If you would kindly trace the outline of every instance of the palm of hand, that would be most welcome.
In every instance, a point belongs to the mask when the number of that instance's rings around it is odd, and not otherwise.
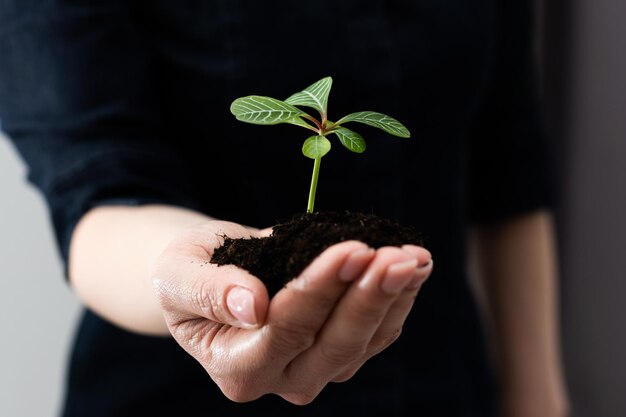
[[[157,268],[155,286],[170,331],[181,346],[198,360],[227,397],[235,401],[250,401],[268,393],[275,393],[295,404],[305,404],[313,400],[328,382],[341,382],[347,380],[371,357],[383,350],[397,339],[419,288],[432,269],[430,255],[425,249],[413,246],[370,249],[362,242],[348,241],[332,246],[320,255],[300,276],[293,280],[270,300],[262,282],[245,271],[231,266],[217,266],[207,263],[213,248],[219,244],[219,236],[258,236],[260,232],[227,222],[212,222],[189,232],[175,242],[164,252]]]

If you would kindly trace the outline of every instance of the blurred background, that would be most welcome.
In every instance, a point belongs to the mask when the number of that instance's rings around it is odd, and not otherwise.
[[[561,261],[562,325],[565,369],[575,417],[626,417],[626,324],[626,271],[620,263],[626,259],[626,28],[626,2],[622,0],[554,0],[540,4],[537,30],[544,102],[548,129],[554,141],[561,184],[557,214]],[[0,136],[0,263],[3,269],[0,285],[0,417],[55,416],[61,401],[64,369],[80,307],[64,283],[44,204],[37,192],[25,183],[25,169],[6,140]]]
[[[558,213],[562,284],[562,315],[565,368],[575,417],[611,417],[626,416],[626,362],[623,357],[626,352],[626,271],[622,262],[626,261],[626,29],[626,2],[622,0],[566,1],[544,1],[542,21],[542,63],[544,94],[548,124],[555,142],[562,185]]]
[[[72,340],[75,323],[78,317],[79,305],[64,282],[61,264],[56,252],[54,240],[43,200],[34,188],[25,183],[26,170],[6,139],[0,135],[0,229],[0,332],[0,416],[13,417],[56,417],[60,405],[63,374]]]

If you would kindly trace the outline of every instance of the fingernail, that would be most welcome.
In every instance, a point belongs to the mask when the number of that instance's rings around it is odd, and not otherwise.
[[[338,274],[340,281],[345,282],[349,282],[355,280],[362,271],[364,267],[364,261],[372,255],[375,249],[369,248],[364,248],[351,253],[345,261]]]
[[[392,295],[399,294],[411,282],[413,275],[410,273],[417,268],[417,258],[393,264],[388,267],[384,278],[381,284],[381,288],[382,292]]]
[[[230,290],[227,297],[227,305],[232,315],[244,324],[252,326],[256,325],[257,323],[254,305],[254,295],[249,289],[237,286]]]
[[[406,288],[410,290],[414,290],[420,287],[423,283],[429,276],[432,271],[433,263],[432,257],[427,263],[418,267],[417,268],[411,282]]]

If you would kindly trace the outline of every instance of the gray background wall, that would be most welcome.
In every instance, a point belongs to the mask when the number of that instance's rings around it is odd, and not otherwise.
[[[556,142],[562,181],[559,212],[559,226],[562,267],[564,357],[575,417],[622,417],[626,415],[626,303],[626,217],[626,3],[622,0],[569,1],[544,1],[545,23],[543,59],[545,92],[550,126]],[[55,415],[60,400],[62,373],[79,306],[64,284],[42,200],[36,192],[24,183],[24,169],[4,139],[0,138],[0,311],[0,416],[25,417]]]
[[[78,304],[64,283],[44,204],[38,193],[24,182],[25,170],[5,138],[0,135],[0,396],[0,417],[51,417],[57,414],[63,380],[63,370],[78,310]]]

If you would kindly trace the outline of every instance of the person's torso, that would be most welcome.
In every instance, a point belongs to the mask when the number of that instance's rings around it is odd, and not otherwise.
[[[281,415],[332,415],[349,412],[359,415],[396,415],[453,416],[487,415],[491,406],[488,400],[491,393],[480,328],[464,277],[467,151],[472,120],[491,64],[496,26],[494,1],[434,0],[318,1],[314,2],[225,0],[221,1],[148,1],[136,3],[135,18],[146,45],[152,51],[164,138],[176,141],[193,174],[195,189],[209,215],[264,228],[305,208],[313,163],[301,154],[302,144],[311,132],[292,125],[257,126],[240,123],[229,112],[230,103],[237,97],[254,94],[285,98],[327,75],[335,79],[329,100],[329,119],[335,120],[348,113],[367,109],[386,113],[404,123],[412,133],[410,140],[393,137],[372,128],[355,124],[350,127],[364,136],[368,147],[362,156],[350,152],[332,137],[333,150],[322,159],[316,204],[317,210],[358,210],[396,219],[420,229],[436,261],[435,271],[421,292],[399,342],[368,363],[350,383],[329,386],[312,405],[299,409],[272,397],[248,405],[235,405],[211,392],[201,399],[209,416],[212,408],[223,409],[222,415]]]

